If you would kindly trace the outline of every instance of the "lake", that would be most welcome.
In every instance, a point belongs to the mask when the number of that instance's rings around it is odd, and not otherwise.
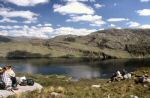
[[[14,69],[16,72],[20,72],[36,74],[51,75],[51,74],[62,75],[70,76],[76,79],[87,78],[85,79],[100,78],[106,78],[110,77],[112,73],[118,70],[126,69],[129,73],[130,72],[134,71],[141,67],[149,66],[150,68],[150,59],[122,59],[104,60],[85,60],[75,59],[71,59],[67,58],[69,59],[21,59],[11,60],[1,59],[0,62],[0,66],[2,67],[7,64],[9,64],[13,65]]]

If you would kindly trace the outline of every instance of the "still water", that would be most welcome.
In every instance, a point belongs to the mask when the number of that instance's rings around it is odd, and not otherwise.
[[[26,59],[18,60],[20,59],[15,60],[11,60],[1,59],[0,62],[0,66],[2,67],[6,64],[12,64],[16,72],[22,72],[36,74],[41,74],[48,75],[53,74],[70,76],[74,78],[80,79],[83,78],[89,79],[96,78],[106,78],[110,77],[112,73],[118,70],[126,69],[129,73],[130,72],[134,71],[141,67],[146,67],[144,66],[150,67],[150,59],[120,59],[108,60],[100,61],[102,60],[98,60],[92,61],[94,60],[86,61],[88,60],[70,59]]]

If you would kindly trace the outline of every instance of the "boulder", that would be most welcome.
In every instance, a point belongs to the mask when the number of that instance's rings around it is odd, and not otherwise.
[[[30,92],[36,90],[41,90],[43,88],[40,84],[36,83],[35,82],[33,86],[21,86],[19,85],[17,86],[18,90],[12,91],[4,90],[0,90],[0,98],[5,98],[11,95],[15,95],[16,93],[16,95],[20,94],[24,92]]]

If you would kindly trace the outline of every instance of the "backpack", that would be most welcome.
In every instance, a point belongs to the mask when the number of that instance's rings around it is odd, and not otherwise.
[[[18,85],[22,86],[26,86],[27,84],[27,80],[22,80],[22,82]]]
[[[5,84],[1,79],[0,81],[0,87],[1,91],[3,89],[5,89],[6,85]]]
[[[27,85],[32,86],[34,85],[34,80],[32,79],[27,79]]]

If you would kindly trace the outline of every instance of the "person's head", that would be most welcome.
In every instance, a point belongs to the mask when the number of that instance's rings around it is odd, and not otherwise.
[[[2,68],[4,73],[6,71],[9,69],[5,66]]]
[[[11,65],[10,65],[6,65],[6,67],[8,70],[13,68],[12,67]]]

